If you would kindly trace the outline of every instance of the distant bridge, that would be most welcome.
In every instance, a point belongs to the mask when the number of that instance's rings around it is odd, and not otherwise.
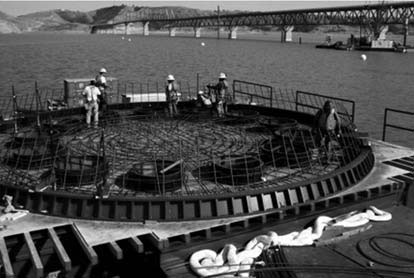
[[[414,2],[394,2],[369,5],[362,5],[327,8],[307,9],[267,12],[235,13],[220,14],[219,12],[215,15],[183,18],[179,18],[168,12],[150,14],[137,12],[133,13],[128,13],[123,17],[118,17],[117,21],[106,24],[96,25],[92,26],[91,33],[121,33],[130,34],[142,33],[144,36],[149,34],[149,24],[154,23],[170,30],[170,36],[175,36],[175,28],[186,27],[193,27],[195,38],[200,36],[201,28],[212,27],[224,27],[229,30],[229,38],[236,38],[237,27],[242,26],[277,26],[281,28],[282,32],[282,41],[286,41],[291,40],[291,33],[295,25],[354,25],[366,27],[373,33],[375,38],[384,37],[387,30],[387,25],[392,24],[403,24],[408,34],[408,24],[414,21]]]

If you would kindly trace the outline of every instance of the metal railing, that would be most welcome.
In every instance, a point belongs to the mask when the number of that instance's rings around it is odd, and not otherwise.
[[[353,123],[355,119],[355,102],[347,99],[312,93],[302,91],[298,91],[277,89],[267,85],[247,81],[233,80],[233,100],[244,101],[250,104],[254,103],[271,107],[314,114],[323,107],[324,103],[329,100],[333,102],[337,108],[339,115],[350,123]]]
[[[388,117],[390,114],[391,113],[396,113],[401,115],[405,115],[414,116],[414,113],[406,111],[389,108],[386,108],[384,112],[383,131],[382,139],[384,142],[386,137],[387,127],[388,127],[396,129],[403,130],[411,132],[414,132],[414,128],[405,127],[400,125],[394,124],[390,124],[389,121]]]
[[[334,102],[338,108],[338,114],[345,118],[349,117],[352,123],[355,119],[355,102],[350,100],[318,94],[288,89],[275,88],[271,86],[248,81],[234,80],[229,95],[231,95],[234,103],[240,103],[264,105],[269,107],[302,112],[307,112],[313,114],[322,107],[326,100],[330,100]],[[156,102],[165,101],[165,86],[164,82],[147,82],[125,81],[118,81],[115,87],[109,89],[107,93],[107,103],[112,104],[127,102],[129,97],[133,96],[138,102],[149,102],[152,100]],[[16,111],[13,111],[13,103],[14,101],[18,112],[35,112],[39,109],[44,111],[48,106],[48,100],[53,100],[64,99],[63,89],[49,89],[41,88],[31,93],[25,95],[16,93],[16,97],[13,99],[12,95],[0,97],[0,106],[1,116],[5,119],[12,118]],[[187,101],[197,97],[197,90],[202,90],[208,82],[202,82],[198,76],[196,82],[183,81],[179,81],[181,100]],[[67,104],[69,108],[80,107],[84,96],[77,94],[70,97]]]
[[[240,95],[246,97],[247,95],[248,102],[251,103],[256,102],[261,103],[263,99],[266,102],[270,102],[270,107],[272,107],[273,99],[273,88],[270,86],[257,83],[237,80],[234,80],[232,85],[233,91],[233,99],[236,100],[236,95],[238,96]]]
[[[312,93],[301,91],[296,91],[296,96],[295,103],[296,107],[295,110],[298,111],[300,110],[300,107],[307,108],[307,111],[301,111],[304,112],[309,112],[313,111],[314,112],[320,109],[324,105],[325,101],[329,100],[334,102],[337,107],[345,107],[344,111],[338,110],[338,114],[344,117],[350,117],[350,121],[354,123],[355,117],[355,102],[350,100],[341,98]],[[349,109],[351,112],[351,114],[348,113]],[[304,100],[308,100],[305,102]]]

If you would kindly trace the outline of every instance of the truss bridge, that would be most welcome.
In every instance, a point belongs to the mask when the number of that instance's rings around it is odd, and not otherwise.
[[[174,37],[176,28],[190,27],[193,28],[195,37],[200,37],[202,28],[224,28],[229,32],[228,39],[233,39],[237,38],[237,28],[244,26],[278,26],[282,32],[282,42],[291,40],[291,34],[295,26],[312,25],[349,25],[360,26],[366,28],[373,34],[375,38],[384,37],[390,24],[403,24],[406,34],[408,31],[408,24],[414,21],[414,2],[392,2],[369,5],[361,5],[325,8],[305,9],[265,12],[228,13],[222,13],[218,10],[215,14],[209,15],[201,14],[197,16],[187,17],[182,17],[169,10],[156,10],[152,13],[144,9],[134,12],[130,12],[117,16],[114,20],[109,23],[91,26],[91,33],[103,33],[136,34],[149,35],[149,25],[155,25],[160,28],[165,28],[169,30],[169,35]]]

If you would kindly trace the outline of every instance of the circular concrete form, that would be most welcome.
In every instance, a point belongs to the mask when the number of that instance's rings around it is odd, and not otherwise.
[[[9,143],[13,135],[3,136],[6,149],[1,152],[2,160],[0,170],[7,173],[8,181],[1,187],[0,194],[14,195],[15,203],[35,212],[47,210],[50,215],[80,218],[125,221],[156,220],[160,221],[205,219],[249,214],[296,207],[335,194],[356,184],[370,172],[374,163],[372,150],[362,145],[362,140],[356,137],[353,126],[342,128],[343,135],[333,147],[328,161],[327,150],[319,142],[321,137],[312,130],[313,115],[258,106],[232,105],[226,118],[217,118],[210,110],[194,107],[189,103],[181,103],[181,115],[170,119],[162,106],[149,106],[125,104],[114,104],[103,117],[100,128],[88,129],[78,121],[80,110],[72,109],[51,113],[54,121],[69,123],[60,128],[52,149],[43,140],[33,140],[32,131],[20,135],[20,142],[27,137],[34,149],[30,153],[21,142],[18,148],[12,148]],[[12,156],[15,164],[5,161]]]

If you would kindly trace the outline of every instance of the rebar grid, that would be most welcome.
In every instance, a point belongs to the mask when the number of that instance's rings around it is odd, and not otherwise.
[[[292,127],[280,129],[263,126],[263,122],[276,122],[281,118],[258,115],[242,115],[248,111],[231,112],[235,115],[222,119],[206,114],[196,114],[190,111],[183,111],[178,118],[172,119],[165,116],[162,111],[158,114],[152,113],[145,117],[137,115],[130,110],[115,111],[117,117],[107,119],[105,129],[82,129],[76,124],[66,126],[66,131],[57,139],[52,134],[53,128],[39,130],[28,128],[17,133],[1,137],[6,147],[2,152],[2,181],[20,186],[93,194],[106,182],[110,194],[134,196],[151,195],[186,195],[237,192],[262,188],[283,186],[324,175],[349,162],[359,154],[359,143],[347,128],[334,152],[334,160],[329,163],[325,161],[326,150],[316,143],[317,134],[312,133],[311,127],[299,124]],[[135,167],[147,167],[147,175],[141,172],[141,176],[152,178],[150,188],[143,186],[142,177],[130,176]],[[163,169],[176,161],[175,175],[159,174],[160,169],[152,169],[159,162]],[[105,153],[101,153],[103,144]]]
[[[349,102],[315,94],[276,89],[265,85],[240,81],[233,81],[233,96],[229,95],[228,104],[251,104],[248,109],[235,106],[224,119],[218,118],[212,111],[194,106],[194,87],[188,82],[181,82],[183,106],[178,117],[169,118],[163,105],[150,106],[149,100],[142,99],[152,94],[163,95],[164,86],[160,83],[117,82],[117,87],[108,92],[108,103],[123,109],[111,109],[102,114],[100,129],[86,129],[82,117],[77,115],[53,117],[49,101],[58,98],[55,90],[41,90],[35,85],[34,94],[22,96],[12,90],[12,98],[0,98],[0,103],[6,106],[1,113],[9,112],[5,122],[13,123],[13,130],[5,128],[7,133],[1,136],[0,143],[6,147],[1,150],[0,177],[2,183],[26,187],[36,190],[59,190],[89,194],[105,193],[113,195],[132,196],[160,195],[165,196],[231,193],[273,187],[285,186],[324,175],[354,160],[361,153],[361,142],[356,136],[352,121],[354,116],[347,113]],[[264,115],[256,107],[266,107],[305,113],[312,117],[327,99],[333,101],[343,121],[341,138],[331,138],[334,143],[331,150],[327,150],[319,141],[323,136],[308,123],[299,124],[295,119]],[[141,104],[136,111],[129,104],[121,105],[122,95],[137,94],[141,96]],[[81,105],[72,97],[72,103],[58,109],[65,109]],[[197,79],[197,88],[201,82]]]

